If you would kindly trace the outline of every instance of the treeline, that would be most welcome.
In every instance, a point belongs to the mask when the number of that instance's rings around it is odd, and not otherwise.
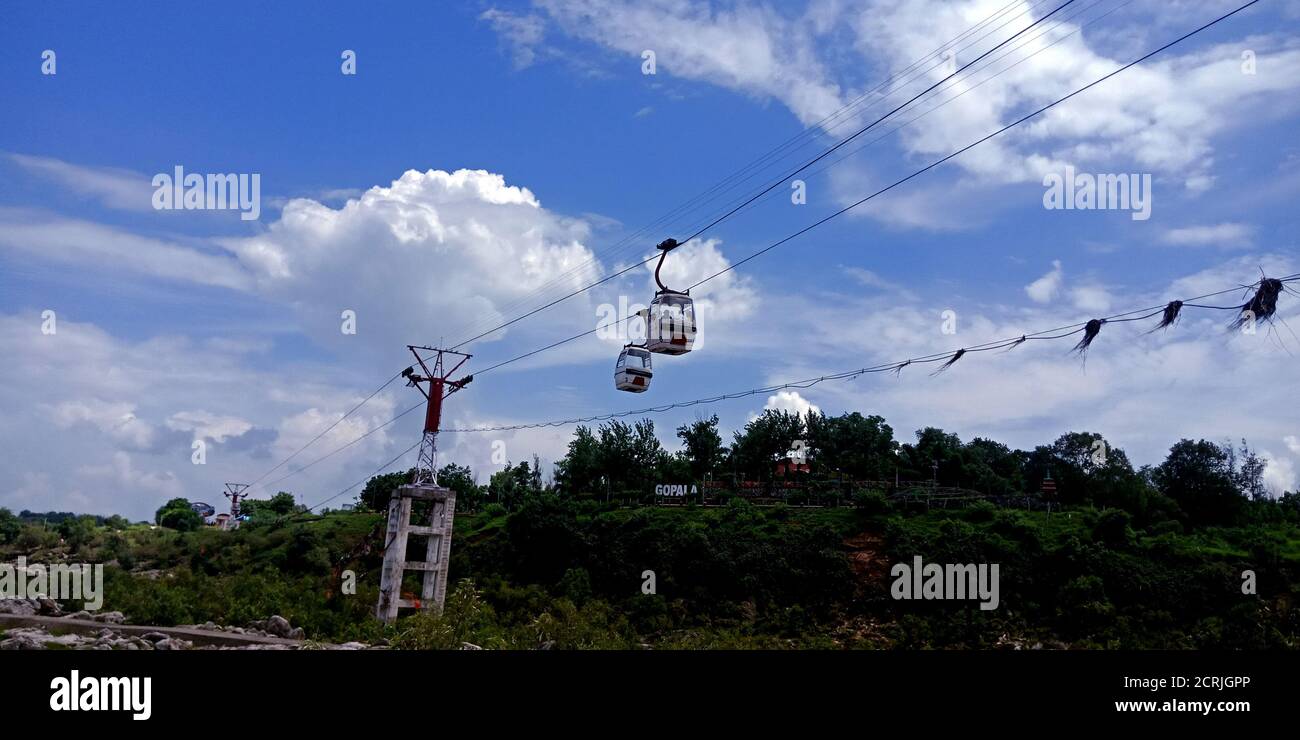
[[[1068,432],[1050,443],[1022,451],[983,437],[966,441],[933,426],[916,431],[914,441],[899,441],[883,417],[856,413],[831,416],[768,410],[724,442],[716,415],[676,428],[680,449],[669,453],[658,440],[653,421],[609,421],[596,428],[577,426],[564,457],[555,464],[553,480],[545,480],[538,458],[506,466],[480,485],[469,468],[451,463],[440,470],[439,483],[457,490],[459,510],[473,512],[491,504],[515,511],[529,495],[548,491],[567,498],[629,502],[648,501],[656,484],[712,483],[734,491],[799,483],[803,491],[787,497],[787,503],[802,504],[819,491],[834,490],[845,501],[863,502],[869,493],[890,489],[895,481],[967,489],[1004,502],[1026,500],[1057,505],[1123,509],[1139,527],[1170,520],[1186,526],[1232,525],[1300,516],[1300,496],[1290,491],[1274,499],[1262,481],[1266,462],[1243,441],[1238,445],[1186,439],[1176,442],[1160,465],[1134,467],[1125,452],[1094,432]],[[361,505],[381,511],[393,489],[411,479],[409,470],[372,478],[360,496]],[[795,473],[783,464],[796,449],[807,466]],[[1055,486],[1043,486],[1049,476]]]
[[[439,482],[459,491],[450,577],[455,583],[444,617],[416,616],[385,628],[371,617],[377,599],[386,498],[411,475],[400,471],[370,479],[355,511],[306,516],[289,492],[244,504],[251,517],[238,531],[181,531],[171,526],[95,526],[95,517],[64,517],[56,526],[0,512],[0,556],[106,563],[106,605],[143,624],[242,623],[278,612],[314,638],[335,641],[386,638],[403,647],[457,647],[463,640],[488,647],[894,647],[1293,648],[1300,645],[1300,612],[1293,603],[1300,576],[1300,496],[1268,497],[1262,484],[1263,462],[1248,446],[1181,440],[1158,465],[1134,468],[1126,454],[1095,434],[1071,433],[1028,451],[926,428],[900,442],[883,419],[852,414],[832,418],[766,413],[724,443],[714,417],[677,428],[679,450],[663,450],[649,421],[578,429],[550,479],[536,458],[506,466],[481,484],[468,467],[444,465]],[[860,486],[847,507],[756,506],[733,494],[722,506],[626,507],[619,491],[638,496],[657,483],[695,481],[771,481],[797,439],[808,464],[804,486]],[[890,566],[920,555],[928,562],[1001,564],[1001,608],[985,612],[972,603],[897,601],[890,596]],[[878,490],[896,477],[986,492],[992,500],[933,510]],[[160,507],[156,520],[189,527],[188,502],[179,498]],[[1017,500],[1038,495],[1049,471],[1057,487],[1051,513]],[[342,573],[355,573],[355,592],[344,591]]]

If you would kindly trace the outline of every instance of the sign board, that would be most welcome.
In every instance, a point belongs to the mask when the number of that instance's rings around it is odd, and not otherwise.
[[[696,485],[659,484],[654,487],[655,495],[679,497],[687,495],[688,493],[693,495],[699,492]]]

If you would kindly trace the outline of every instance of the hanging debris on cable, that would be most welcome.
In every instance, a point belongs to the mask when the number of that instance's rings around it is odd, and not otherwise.
[[[1086,356],[1088,349],[1093,341],[1098,335],[1101,329],[1102,325],[1106,323],[1106,319],[1092,319],[1087,322],[1084,328],[1084,335],[1071,351]]]
[[[955,352],[950,359],[934,372],[930,374],[933,376],[937,375],[948,369],[965,355],[967,350],[963,348]]]
[[[1164,309],[1160,323],[1148,333],[1167,328],[1178,321],[1183,304],[1182,300],[1173,300],[1168,303]]]
[[[1238,330],[1250,323],[1262,321],[1271,321],[1276,312],[1278,298],[1284,287],[1283,280],[1264,277],[1256,285],[1256,291],[1250,300],[1240,306],[1240,310],[1237,316],[1230,325],[1232,329]]]

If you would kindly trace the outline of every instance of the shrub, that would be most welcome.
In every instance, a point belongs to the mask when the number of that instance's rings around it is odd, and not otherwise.
[[[1120,547],[1128,545],[1132,541],[1133,533],[1130,527],[1132,517],[1128,512],[1118,509],[1104,509],[1098,515],[1092,531],[1094,540],[1113,547]]]
[[[889,510],[889,503],[887,498],[883,492],[873,490],[854,491],[853,498],[854,506],[869,515],[877,515],[885,513]]]

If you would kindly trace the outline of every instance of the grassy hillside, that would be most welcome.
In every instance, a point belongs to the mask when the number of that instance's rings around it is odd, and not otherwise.
[[[391,639],[401,647],[438,648],[469,642],[488,647],[622,648],[653,647],[981,648],[1006,647],[1156,648],[1293,648],[1300,644],[1300,528],[1292,521],[1187,531],[1176,521],[1135,529],[1124,511],[1076,508],[1049,514],[1006,509],[982,502],[964,509],[903,511],[877,499],[853,509],[758,508],[736,499],[724,507],[614,508],[544,494],[527,498],[512,513],[495,506],[456,518],[451,570],[454,586],[443,617],[409,617],[386,629],[370,617],[377,598],[380,514],[340,512],[284,524],[260,523],[232,532],[96,525],[74,537],[26,532],[3,547],[4,559],[108,561],[105,609],[124,611],[131,622],[169,625],[210,621],[236,625],[280,613],[319,641]],[[975,602],[893,600],[889,567],[918,555],[939,563],[999,563],[1000,608],[982,612]],[[1242,571],[1255,571],[1258,594],[1242,594]],[[343,593],[348,570],[356,576],[356,593]],[[642,592],[652,570],[655,594]]]

